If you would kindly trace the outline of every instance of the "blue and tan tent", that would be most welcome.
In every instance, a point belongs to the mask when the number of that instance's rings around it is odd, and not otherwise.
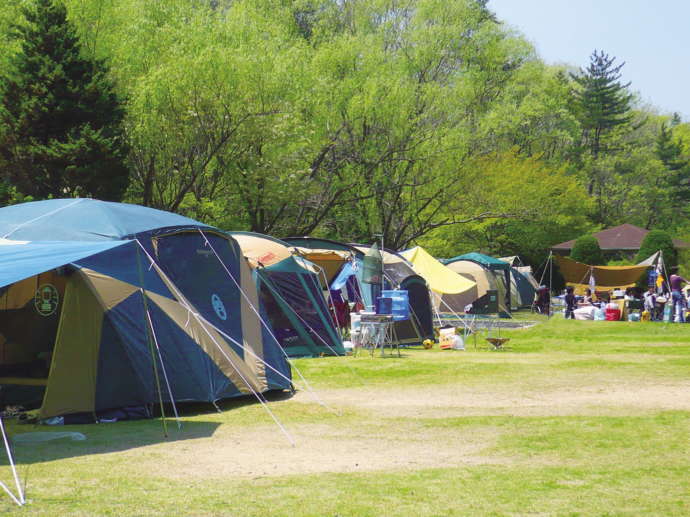
[[[238,242],[253,271],[261,302],[277,340],[290,357],[317,357],[323,355],[343,355],[345,352],[341,337],[322,291],[318,273],[314,265],[302,257],[293,255],[289,244],[269,236],[250,232],[231,232],[231,236]]]
[[[257,291],[238,243],[223,232],[182,216],[139,206],[84,199],[55,199],[0,208],[0,395],[5,403],[36,402],[41,418],[76,413],[96,414],[101,410],[162,402],[199,401],[214,402],[220,399],[290,387],[290,368],[279,346],[272,340],[270,332],[261,324]]]

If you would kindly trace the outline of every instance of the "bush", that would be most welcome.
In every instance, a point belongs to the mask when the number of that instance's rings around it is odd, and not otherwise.
[[[645,237],[642,242],[639,250],[635,258],[635,263],[638,263],[646,259],[658,251],[662,251],[665,264],[667,268],[678,265],[678,253],[673,244],[672,238],[665,232],[660,230],[651,230]]]
[[[603,253],[596,238],[592,235],[586,235],[577,239],[574,244],[570,256],[570,258],[582,263],[592,265],[601,265],[605,264],[605,261]]]

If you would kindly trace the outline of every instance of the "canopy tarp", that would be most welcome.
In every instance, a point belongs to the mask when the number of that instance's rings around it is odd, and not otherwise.
[[[2,216],[0,220],[0,237],[20,240],[39,241],[89,241],[120,240],[140,233],[163,228],[176,227],[211,228],[206,225],[180,215],[137,205],[102,201],[84,198],[56,199],[17,204],[2,208]]]
[[[108,250],[115,247],[130,243],[133,241],[79,242],[55,242],[45,241],[41,242],[15,241],[0,239],[0,288],[38,274],[54,269]]]
[[[634,286],[643,273],[648,269],[649,265],[621,266],[595,266],[584,264],[562,256],[554,255],[560,270],[567,284],[576,287],[588,287],[590,275],[594,277],[596,289],[600,291],[605,290],[625,288]]]
[[[451,270],[433,257],[421,247],[418,246],[401,252],[401,255],[413,264],[415,271],[426,280],[430,289],[439,294],[458,294],[473,289],[476,285],[474,281],[468,279]]]

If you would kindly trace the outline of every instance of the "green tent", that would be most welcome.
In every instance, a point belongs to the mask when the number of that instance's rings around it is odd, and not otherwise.
[[[294,357],[329,355],[341,355],[345,352],[340,335],[323,294],[315,266],[306,259],[292,254],[288,244],[269,236],[248,232],[231,232],[232,236],[239,244],[252,269],[264,312],[269,319],[276,338],[289,356]]]

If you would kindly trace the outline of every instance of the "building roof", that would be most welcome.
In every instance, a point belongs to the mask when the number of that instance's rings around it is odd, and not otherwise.
[[[598,241],[599,245],[602,250],[639,250],[642,241],[649,232],[649,230],[627,223],[615,227],[609,228],[593,234]],[[557,251],[562,251],[571,250],[576,240],[574,239],[552,246],[552,250]],[[683,249],[690,248],[690,244],[678,239],[673,239],[674,246],[679,249]]]

